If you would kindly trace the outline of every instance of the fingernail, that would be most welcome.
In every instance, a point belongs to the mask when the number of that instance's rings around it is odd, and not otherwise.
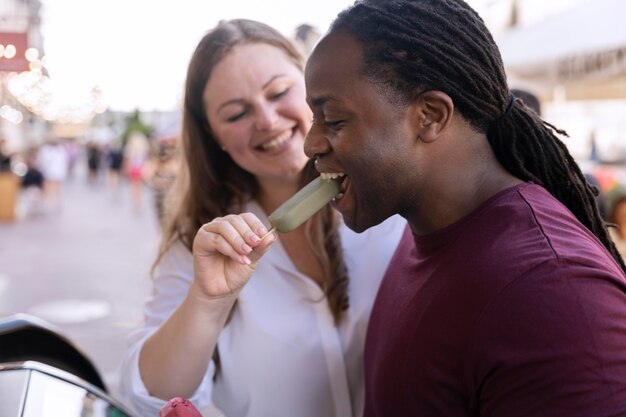
[[[255,243],[258,243],[261,239],[260,237],[254,234],[251,234],[249,237],[250,240]]]
[[[250,265],[252,263],[248,256],[242,256],[241,258],[244,264],[246,265]]]
[[[262,236],[264,236],[268,231],[265,227],[261,226],[257,231],[258,234]]]
[[[245,243],[241,245],[241,249],[246,253],[250,253],[252,250],[252,248],[247,244]]]

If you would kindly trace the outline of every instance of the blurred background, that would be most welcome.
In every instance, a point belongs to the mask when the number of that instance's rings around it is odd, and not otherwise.
[[[20,312],[46,319],[71,339],[93,360],[109,385],[115,388],[115,368],[124,349],[126,335],[141,319],[142,304],[150,289],[149,271],[160,239],[160,208],[162,196],[176,175],[182,91],[188,59],[203,34],[221,19],[243,17],[264,21],[291,37],[307,54],[340,9],[352,3],[347,0],[319,0],[315,2],[235,0],[220,2],[126,0],[1,0],[0,5],[0,316]],[[609,219],[613,203],[622,195],[626,181],[626,13],[626,0],[469,0],[491,30],[500,48],[511,86],[529,104],[533,104],[546,120],[570,133],[564,141],[585,173],[600,188],[602,209]]]

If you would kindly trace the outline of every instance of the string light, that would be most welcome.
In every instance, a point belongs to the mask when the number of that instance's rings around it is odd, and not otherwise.
[[[8,75],[7,87],[9,92],[26,108],[34,114],[50,122],[69,124],[86,124],[97,114],[102,113],[108,109],[99,86],[93,86],[73,95],[61,90],[54,81],[45,73],[45,57],[39,58],[39,51],[34,48],[28,48],[24,54],[29,63],[29,70],[19,73],[12,73]],[[18,124],[23,120],[23,116],[18,117],[8,110],[4,111],[11,116],[0,113],[0,117],[6,118],[12,122]],[[0,48],[6,58],[15,48],[12,44]]]

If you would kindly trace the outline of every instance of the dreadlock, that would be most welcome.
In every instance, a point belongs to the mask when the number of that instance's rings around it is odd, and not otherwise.
[[[364,62],[362,73],[376,84],[381,84],[407,102],[422,92],[432,90],[443,91],[451,97],[457,110],[478,132],[485,133],[497,159],[509,172],[520,179],[541,185],[570,210],[604,245],[625,272],[626,266],[609,235],[596,201],[598,189],[590,185],[564,144],[556,135],[568,136],[565,132],[551,125],[509,92],[504,68],[498,48],[480,16],[462,0],[357,0],[352,6],[340,13],[331,26],[330,32],[343,30],[349,32],[363,44]]]

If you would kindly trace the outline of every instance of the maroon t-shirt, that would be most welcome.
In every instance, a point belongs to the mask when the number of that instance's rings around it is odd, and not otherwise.
[[[407,230],[384,278],[370,319],[365,350],[366,417],[444,416],[521,417],[626,416],[626,276],[598,240],[561,204],[540,186],[526,183],[501,192],[461,221],[427,236],[414,236]]]

